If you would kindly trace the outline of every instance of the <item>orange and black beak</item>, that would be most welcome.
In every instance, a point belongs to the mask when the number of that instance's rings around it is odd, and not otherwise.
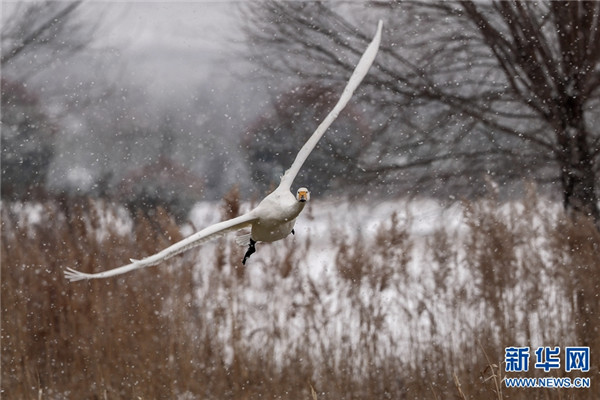
[[[308,200],[309,196],[308,192],[309,194],[308,190],[299,190],[297,195],[298,201],[303,202],[309,201]]]

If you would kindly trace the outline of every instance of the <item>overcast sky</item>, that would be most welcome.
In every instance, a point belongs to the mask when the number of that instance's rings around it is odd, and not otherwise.
[[[239,43],[243,38],[239,28],[241,10],[238,2],[217,1],[155,2],[115,2],[86,4],[82,14],[91,19],[101,17],[102,24],[96,36],[95,48],[115,48],[119,50],[123,61],[137,78],[151,82],[149,86],[165,94],[180,92],[192,86],[196,82],[208,79],[221,79],[232,75],[242,61]]]

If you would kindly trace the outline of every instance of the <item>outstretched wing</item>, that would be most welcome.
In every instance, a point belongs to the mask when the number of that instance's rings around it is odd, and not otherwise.
[[[284,174],[281,180],[279,187],[289,190],[295,178],[303,164],[327,129],[337,117],[349,101],[353,93],[365,76],[373,62],[378,51],[381,38],[382,22],[380,19],[378,26],[376,35],[363,54],[348,82],[338,102],[314,132],[298,153],[292,165]]]
[[[140,260],[131,260],[131,263],[111,270],[92,274],[80,272],[68,267],[65,273],[65,277],[71,281],[75,281],[89,279],[104,278],[122,274],[133,270],[156,265],[166,260],[191,248],[224,235],[230,232],[238,230],[251,225],[256,219],[251,211],[250,213],[212,225],[174,244],[155,254]]]

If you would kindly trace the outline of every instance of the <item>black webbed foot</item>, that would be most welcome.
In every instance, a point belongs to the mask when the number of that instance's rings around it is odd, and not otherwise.
[[[255,253],[256,249],[255,247],[256,241],[254,241],[251,237],[250,239],[250,243],[248,247],[248,249],[244,256],[242,263],[244,266],[245,264],[247,259],[249,259],[252,254]]]

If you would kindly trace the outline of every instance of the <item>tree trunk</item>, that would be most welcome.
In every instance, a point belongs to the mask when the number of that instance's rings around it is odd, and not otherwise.
[[[595,177],[593,157],[590,152],[591,145],[587,142],[590,137],[586,129],[583,118],[583,106],[576,98],[568,98],[557,114],[561,117],[554,124],[557,135],[558,147],[560,151],[558,158],[561,169],[561,180],[563,195],[563,204],[566,211],[573,216],[577,215],[592,219],[600,231],[600,210],[598,206],[598,199],[595,189],[596,175]]]
[[[583,117],[583,105],[574,98],[570,98],[565,101],[561,110],[554,114],[560,117],[554,121],[560,153],[557,157],[561,165],[561,179],[563,195],[564,208],[571,217],[578,231],[582,230],[585,222],[577,228],[579,217],[592,219],[597,230],[600,231],[600,211],[598,207],[598,199],[595,189],[596,178],[589,140],[591,135],[586,129]],[[596,330],[598,318],[598,300],[596,295],[600,276],[596,263],[585,260],[579,265],[572,265],[571,268],[582,268],[582,271],[573,277],[573,288],[575,292],[575,318],[578,343],[582,345],[591,347],[595,346],[598,334]],[[591,235],[574,242],[571,250],[585,254],[589,242],[595,240]],[[576,233],[570,236],[578,236]]]

